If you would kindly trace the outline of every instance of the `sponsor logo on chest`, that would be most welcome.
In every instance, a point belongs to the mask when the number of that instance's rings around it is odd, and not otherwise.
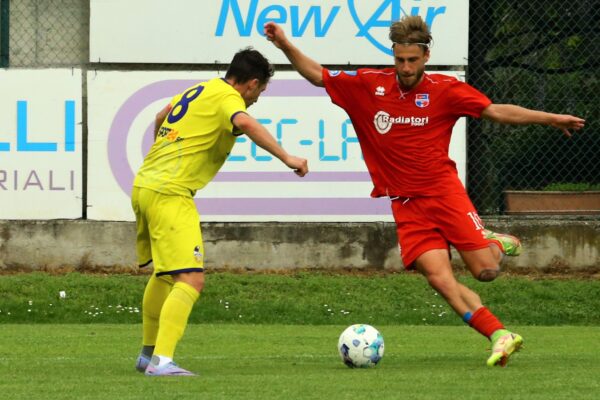
[[[426,126],[429,122],[429,117],[401,116],[394,117],[384,111],[378,111],[375,115],[373,120],[375,128],[380,134],[384,134],[388,133],[394,124],[407,125],[415,127]]]

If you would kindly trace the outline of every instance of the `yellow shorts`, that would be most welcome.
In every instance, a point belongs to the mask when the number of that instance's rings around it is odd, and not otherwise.
[[[143,267],[153,262],[156,276],[165,276],[186,272],[203,272],[203,258],[204,252],[200,226],[200,219],[193,199],[185,196],[165,195],[149,189],[134,187],[132,193],[132,206],[136,216],[137,237],[136,246],[137,257],[139,266]]]

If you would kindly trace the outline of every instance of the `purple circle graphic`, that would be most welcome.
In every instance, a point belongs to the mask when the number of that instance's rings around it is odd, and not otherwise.
[[[140,89],[127,99],[119,109],[116,114],[109,131],[108,140],[108,157],[111,170],[117,182],[121,188],[129,197],[134,178],[134,173],[127,158],[127,138],[133,122],[136,116],[150,104],[162,98],[169,98],[197,82],[194,80],[167,80],[153,83]],[[147,131],[145,137],[147,137]]]
[[[362,214],[367,215],[389,215],[389,199],[356,198],[242,198],[194,199],[202,215],[317,215],[321,214],[340,215]],[[134,120],[142,111],[155,101],[165,99],[165,104],[172,96],[205,79],[186,79],[184,80],[165,80],[152,83],[136,91],[119,108],[110,127],[107,144],[108,158],[112,173],[119,186],[127,196],[130,196],[135,174],[131,167],[127,155],[127,140]],[[328,96],[323,88],[313,86],[303,80],[283,79],[272,81],[262,96],[285,97],[293,96],[316,97]],[[287,182],[301,180],[291,172],[230,172],[217,175],[216,180],[222,181],[245,182],[252,180],[260,182]],[[302,179],[306,181],[323,182],[356,181],[370,181],[368,172],[345,172],[323,171],[313,173]],[[149,121],[149,125],[145,130],[140,148],[142,155],[146,155],[154,140],[153,135],[154,121]],[[239,204],[244,204],[243,208],[239,209]]]
[[[176,94],[203,80],[165,80],[152,83],[140,89],[130,96],[118,110],[109,130],[108,141],[108,157],[112,173],[122,190],[129,196],[134,178],[134,173],[128,161],[126,148],[128,135],[136,116],[150,104],[160,99],[169,99]],[[289,96],[291,93],[296,96],[327,96],[323,88],[315,87],[302,80],[280,80],[271,82],[263,96]],[[145,156],[153,141],[153,120],[149,129],[151,134],[146,131],[142,145],[142,151]]]

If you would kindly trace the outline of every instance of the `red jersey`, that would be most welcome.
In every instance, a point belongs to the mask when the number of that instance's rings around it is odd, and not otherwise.
[[[464,192],[464,188],[458,177],[456,165],[449,157],[449,146],[453,127],[458,119],[463,116],[480,117],[481,112],[492,103],[487,97],[469,85],[453,77],[440,74],[424,74],[422,82],[409,91],[401,91],[398,85],[394,68],[380,69],[360,69],[356,71],[330,71],[323,68],[323,82],[332,102],[345,110],[353,123],[374,187],[371,196],[409,197],[430,196]]]

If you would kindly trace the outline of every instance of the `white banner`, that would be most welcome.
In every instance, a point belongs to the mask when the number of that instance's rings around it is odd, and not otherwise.
[[[171,0],[166,3],[162,0],[90,0],[90,62],[160,63],[229,63],[234,53],[247,46],[252,46],[266,55],[273,64],[289,63],[283,54],[263,37],[263,25],[271,20],[283,26],[288,37],[304,52],[322,64],[387,65],[393,62],[388,36],[390,23],[406,15],[421,15],[431,29],[434,41],[429,65],[467,65],[468,54],[469,0],[339,0],[317,1],[293,0]]]
[[[294,72],[278,72],[257,103],[248,112],[261,121],[289,152],[308,159],[311,173],[300,179],[279,161],[254,144],[245,136],[240,137],[225,165],[209,185],[198,192],[196,202],[203,221],[392,221],[389,199],[370,199],[372,187],[353,128],[345,112],[331,103],[324,89],[314,87]],[[89,146],[88,191],[88,218],[103,220],[133,220],[129,197],[134,177],[152,143],[152,128],[155,114],[168,103],[171,97],[198,82],[218,76],[217,72],[98,72],[88,73]],[[457,165],[463,183],[465,174],[465,121],[461,118],[455,128],[450,152]],[[463,79],[459,72],[446,72]]]
[[[50,219],[82,217],[82,135],[81,131],[82,117],[81,103],[82,93],[82,72],[78,69],[10,70],[0,70],[0,157],[0,219]]]

